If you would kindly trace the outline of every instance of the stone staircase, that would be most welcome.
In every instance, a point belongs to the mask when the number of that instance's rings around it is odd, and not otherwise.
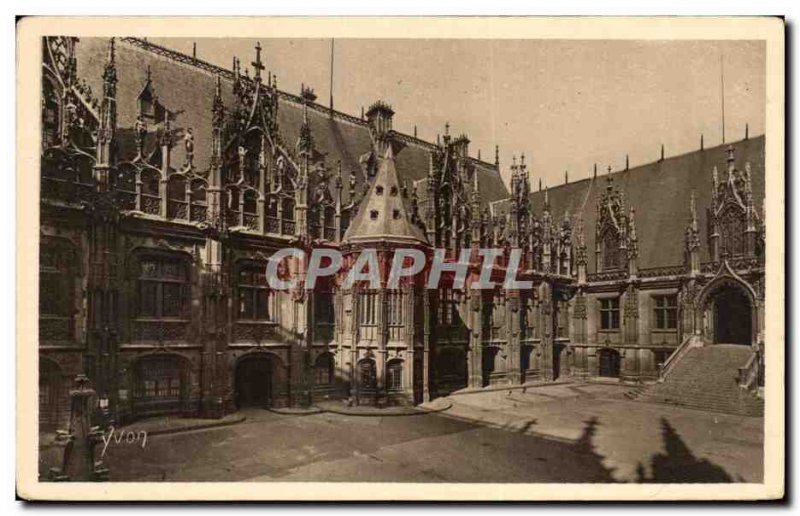
[[[764,402],[753,393],[739,387],[738,380],[738,369],[745,366],[753,353],[751,347],[732,344],[716,344],[700,347],[693,347],[673,366],[663,381],[627,392],[628,397],[635,400],[678,405],[704,410],[757,417],[763,416]]]

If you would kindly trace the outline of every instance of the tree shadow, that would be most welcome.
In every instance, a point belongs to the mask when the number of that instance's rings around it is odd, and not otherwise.
[[[667,419],[661,417],[662,437],[666,453],[654,454],[651,459],[652,475],[648,478],[641,462],[636,466],[637,482],[644,483],[725,483],[734,482],[733,478],[721,467],[705,459],[697,459]]]
[[[603,463],[603,457],[595,451],[594,438],[597,432],[597,428],[600,424],[598,418],[594,416],[588,420],[584,421],[585,425],[581,435],[571,447],[571,451],[582,457],[581,466],[581,472],[592,482],[618,482],[613,476],[614,468],[607,468]],[[579,482],[584,480],[575,480]]]

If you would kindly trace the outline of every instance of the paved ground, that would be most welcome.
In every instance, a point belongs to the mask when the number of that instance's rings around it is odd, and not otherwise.
[[[364,417],[327,413],[305,415],[279,414],[263,410],[248,410],[245,423],[179,434],[151,436],[143,449],[140,443],[110,443],[104,459],[111,469],[112,480],[123,481],[291,481],[537,482],[625,482],[638,481],[683,482],[760,481],[762,472],[763,419],[723,415],[625,400],[623,388],[613,385],[576,384],[541,387],[526,391],[501,391],[451,396],[452,407],[443,413],[392,417]]]

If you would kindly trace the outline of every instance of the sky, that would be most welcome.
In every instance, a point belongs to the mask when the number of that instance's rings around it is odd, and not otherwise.
[[[724,110],[726,142],[743,139],[747,122],[751,137],[765,133],[765,43],[760,41],[527,40],[337,39],[334,44],[333,87],[334,109],[357,116],[375,100],[382,99],[394,107],[394,129],[421,137],[434,142],[449,121],[451,135],[466,134],[471,141],[469,155],[493,162],[495,144],[500,146],[501,174],[507,183],[512,156],[524,153],[533,185],[541,178],[548,187],[564,183],[566,171],[570,182],[591,176],[595,162],[600,170],[624,168],[626,153],[632,167],[658,159],[662,143],[667,157],[699,149],[701,133],[707,148],[722,143],[722,86],[724,81]],[[262,59],[268,70],[277,75],[280,90],[298,94],[302,83],[313,87],[320,103],[328,105],[331,87],[331,39],[273,39],[261,38]],[[153,42],[191,55],[193,42],[199,58],[229,69],[234,55],[247,67],[255,59],[255,39],[183,39],[149,38]]]

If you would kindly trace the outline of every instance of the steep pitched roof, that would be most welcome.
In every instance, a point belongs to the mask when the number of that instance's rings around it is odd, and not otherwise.
[[[550,188],[547,193],[553,219],[560,221],[566,211],[574,225],[579,215],[583,217],[588,258],[588,272],[595,272],[595,229],[597,221],[597,201],[602,195],[609,177],[615,187],[623,193],[627,211],[632,207],[636,210],[636,224],[638,240],[640,268],[664,267],[682,265],[684,258],[684,233],[690,217],[689,209],[691,193],[695,191],[701,247],[701,262],[710,260],[708,245],[708,217],[706,211],[711,205],[713,167],[717,167],[720,173],[726,170],[727,144],[695,151],[620,171]],[[753,200],[755,209],[760,215],[765,192],[765,163],[764,159],[765,139],[764,135],[733,143],[737,168],[743,170],[746,162],[751,164]],[[540,217],[543,208],[545,191],[536,191],[531,196],[534,213]],[[504,201],[496,205],[502,212],[508,213],[508,202]]]
[[[379,158],[378,170],[367,194],[360,204],[357,215],[348,227],[343,239],[344,243],[385,241],[403,243],[414,243],[427,244],[427,238],[419,226],[413,224],[403,199],[395,165],[394,149],[389,143],[383,156]]]
[[[211,118],[216,76],[221,76],[223,102],[228,110],[234,103],[231,78],[231,72],[183,54],[132,38],[117,39],[116,57],[118,70],[117,100],[119,144],[121,159],[132,159],[135,154],[133,128],[137,113],[137,97],[146,83],[148,66],[153,90],[160,103],[172,113],[171,127],[177,133],[191,126],[194,137],[194,164],[200,171],[208,168],[210,160],[210,146],[212,130]],[[317,150],[325,156],[327,166],[333,168],[340,162],[345,176],[351,171],[356,171],[357,191],[361,191],[364,179],[359,159],[373,148],[367,121],[310,102],[308,113],[309,122]],[[405,144],[395,157],[398,179],[410,187],[413,181],[427,177],[430,150],[434,148],[433,144],[408,135],[392,133]],[[82,38],[76,47],[79,76],[96,92],[102,91],[101,81],[108,42],[107,38]],[[278,127],[286,145],[295,145],[303,122],[303,100],[298,96],[279,91]],[[490,164],[472,159],[480,171],[479,179],[483,200],[487,203],[507,196],[508,192],[497,170]],[[173,163],[182,164],[185,150],[178,140],[173,149]],[[154,124],[151,123],[145,151],[151,152],[156,140]],[[349,202],[349,193],[347,187],[343,191],[344,203]]]

